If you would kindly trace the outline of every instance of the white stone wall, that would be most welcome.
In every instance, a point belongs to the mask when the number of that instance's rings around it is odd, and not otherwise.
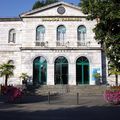
[[[13,83],[13,85],[20,84],[21,84],[21,82],[19,78],[19,77],[21,73],[21,52],[17,51],[11,52],[13,51],[7,51],[1,52],[0,50],[0,59],[1,57],[0,64],[6,63],[8,60],[13,60],[15,66],[14,75],[15,76],[11,76],[8,80],[8,84],[12,85]],[[5,77],[1,77],[0,80],[0,84],[4,84],[5,83],[4,78]]]
[[[9,35],[9,31],[12,29],[15,29],[16,33],[16,39],[15,44],[21,44],[22,34],[23,26],[23,22],[21,21],[11,21],[7,22],[9,21],[3,21],[5,22],[0,22],[0,45],[4,44],[2,45],[8,44]]]
[[[1,59],[0,64],[4,63],[2,62],[7,62],[7,60],[13,60],[16,67],[15,71],[14,72],[14,77],[10,77],[9,84],[21,84],[22,82],[19,78],[20,74],[24,72],[28,74],[32,79],[33,75],[33,62],[36,57],[41,56],[45,57],[47,61],[47,84],[50,85],[54,85],[54,62],[56,58],[60,56],[64,56],[68,60],[69,66],[69,84],[72,85],[76,85],[76,62],[77,58],[83,56],[87,57],[90,63],[90,85],[94,85],[96,81],[92,81],[92,74],[91,72],[93,68],[98,67],[100,68],[100,74],[101,72],[101,50],[91,50],[87,50],[87,48],[95,48],[99,49],[100,45],[96,42],[94,38],[94,34],[92,30],[96,24],[96,21],[88,21],[83,17],[83,13],[79,10],[75,8],[71,7],[65,5],[64,7],[66,8],[66,13],[62,16],[74,16],[81,17],[81,21],[42,21],[42,16],[57,16],[58,18],[57,7],[46,10],[41,13],[39,12],[36,13],[31,15],[26,16],[30,18],[23,18],[23,20],[19,21],[6,21],[0,22],[0,57]],[[56,49],[61,47],[56,47],[56,41],[57,27],[60,25],[64,25],[66,28],[65,42],[66,42],[70,41],[68,46],[64,46],[62,47],[68,50],[58,50]],[[87,42],[91,43],[85,46],[79,47],[78,48],[82,49],[83,48],[84,50],[72,50],[72,48],[76,48],[77,49],[77,29],[80,25],[84,25],[85,26],[87,30],[86,39],[86,44]],[[48,43],[47,47],[42,48],[45,50],[40,49],[43,47],[39,46],[35,47],[36,35],[36,27],[40,25],[44,25],[45,27],[45,42],[49,42]],[[14,28],[16,31],[16,42],[14,43],[8,43],[8,38],[9,30]],[[4,84],[3,78],[0,78],[0,84]],[[21,46],[22,47],[26,48],[26,50],[21,50]],[[49,50],[54,48],[57,50]],[[63,15],[58,15],[61,16]]]
[[[65,8],[65,13],[61,16],[85,16],[80,10],[79,8],[73,8],[69,6],[63,5],[61,6]],[[60,16],[62,15],[58,13],[57,10],[59,6],[57,6],[51,9],[46,9],[45,11],[41,11],[30,15],[28,16],[47,16],[45,15],[50,16]]]
[[[90,65],[90,83],[88,84],[93,85],[95,84],[95,81],[92,81],[92,68],[98,67],[101,68],[101,60],[100,55],[101,57],[101,51],[97,50],[98,51],[94,50],[89,51],[85,50],[83,50],[79,51],[81,50],[76,51],[70,50],[62,50],[62,52],[56,51],[53,52],[51,49],[51,51],[45,50],[39,50],[37,51],[26,51],[22,52],[22,58],[25,58],[23,59],[22,60],[22,72],[25,72],[29,74],[29,76],[33,77],[33,62],[35,58],[39,56],[43,56],[47,61],[47,84],[50,85],[54,85],[54,63],[56,58],[60,56],[64,56],[68,60],[69,68],[68,75],[69,73],[68,79],[69,77],[68,83],[71,85],[76,85],[76,62],[77,58],[81,57],[82,56],[86,56],[84,57],[88,58]],[[100,72],[101,74],[101,69]]]
[[[83,20],[81,21],[44,21],[43,23],[42,18],[25,18],[23,19],[24,23],[23,36],[22,42],[22,46],[27,46],[25,47],[31,46],[35,46],[36,36],[36,30],[37,26],[42,25],[44,25],[45,29],[45,38],[44,42],[48,42],[47,48],[48,47],[56,47],[57,29],[58,26],[60,25],[64,25],[66,27],[65,42],[66,44],[69,40],[69,45],[67,46],[72,47],[77,47],[77,29],[80,25],[84,25],[85,26],[87,30],[86,37],[86,43],[90,43],[89,42],[91,43],[87,45],[91,47],[100,47],[99,43],[98,45],[94,38],[94,34],[92,30],[94,27],[96,23],[96,21],[88,21],[84,18],[80,18]]]

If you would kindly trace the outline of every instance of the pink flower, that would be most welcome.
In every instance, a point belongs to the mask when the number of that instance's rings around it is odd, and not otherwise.
[[[106,90],[104,93],[104,97],[105,101],[113,104],[119,104],[120,102],[120,91],[118,91]]]

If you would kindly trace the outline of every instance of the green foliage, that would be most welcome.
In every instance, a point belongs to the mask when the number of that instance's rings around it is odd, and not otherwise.
[[[89,20],[97,19],[97,24],[93,30],[95,33],[95,38],[101,45],[106,54],[110,61],[111,62],[114,64],[115,70],[117,70],[116,72],[120,71],[120,0],[81,0],[81,5],[83,13],[88,15],[87,18]]]
[[[32,10],[45,6],[53,3],[58,2],[58,0],[43,0],[41,1],[39,0],[35,2],[32,8]]]
[[[32,8],[32,10],[39,8],[44,6],[44,1],[39,1],[39,0],[35,2]]]
[[[113,63],[109,62],[109,64],[107,65],[109,65],[108,69],[109,75],[120,75],[120,71],[118,69]]]
[[[109,61],[108,64],[108,75],[110,76],[111,75],[115,75],[116,79],[116,86],[118,86],[118,75],[120,75],[120,72],[117,66],[116,68],[116,65],[113,65],[115,64]]]
[[[94,76],[93,77],[97,79],[100,79],[101,77],[100,73],[96,73],[92,75]]]
[[[30,77],[26,74],[28,73],[21,73],[20,77],[22,80],[26,80]]]
[[[96,85],[98,85],[102,84],[102,78],[101,80],[102,76],[99,74],[101,73],[94,73],[93,76],[95,79]]]
[[[45,5],[48,5],[54,3],[59,1],[57,0],[46,0]]]
[[[0,77],[4,77],[5,75],[5,86],[7,86],[7,82],[9,77],[13,76],[13,71],[15,68],[15,66],[14,66],[12,61],[10,60],[6,63],[4,63],[0,65]]]

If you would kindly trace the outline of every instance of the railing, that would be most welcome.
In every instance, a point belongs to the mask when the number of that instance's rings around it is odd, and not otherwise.
[[[57,41],[56,43],[56,47],[70,47],[75,46],[73,47],[78,46],[76,47],[83,46],[90,46],[91,44],[91,42],[90,41],[84,42],[78,41],[76,46],[76,42],[68,42],[70,41],[65,42]],[[37,46],[46,47],[50,47],[47,41],[46,42],[42,42],[36,41],[35,44]],[[53,44],[54,46],[54,43]],[[52,45],[52,44],[51,43],[51,45]]]
[[[69,41],[65,42],[63,42],[58,41],[56,42],[56,46],[58,46],[63,47],[61,46],[65,47],[69,47]]]
[[[43,47],[48,46],[48,42],[47,41],[45,42],[36,41],[35,44],[36,46],[40,46]]]
[[[91,43],[89,42],[91,41],[85,42],[78,41],[77,44],[77,46],[90,46]]]

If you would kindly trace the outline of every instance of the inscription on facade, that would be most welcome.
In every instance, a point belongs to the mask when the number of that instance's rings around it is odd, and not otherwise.
[[[63,18],[57,17],[53,17],[55,18],[42,18],[42,21],[82,21],[81,18],[73,17],[67,17]]]

